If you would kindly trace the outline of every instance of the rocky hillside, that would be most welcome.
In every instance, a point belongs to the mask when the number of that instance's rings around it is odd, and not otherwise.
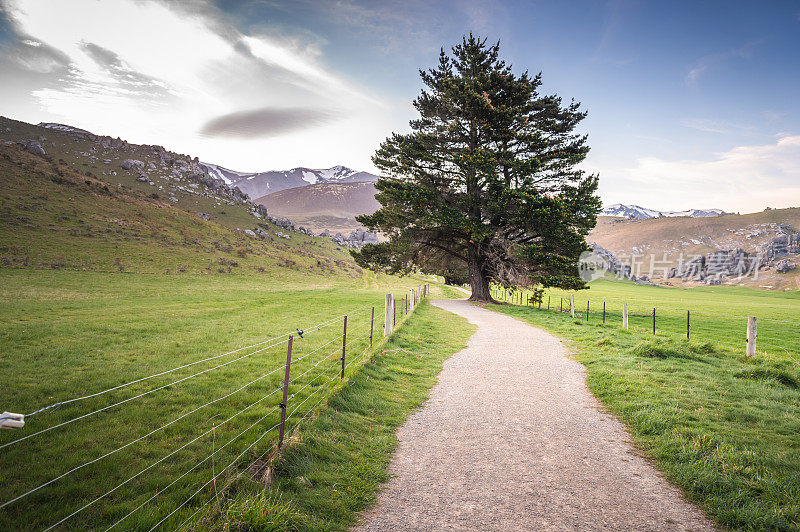
[[[123,140],[60,125],[44,124],[37,126],[0,117],[0,265],[8,267],[58,268],[183,273],[281,274],[282,269],[329,275],[337,273],[360,274],[345,249],[328,239],[312,237],[289,222],[269,215],[264,207],[253,203],[241,191],[207,175],[197,158],[172,152],[160,146],[130,144]]]
[[[739,284],[759,288],[777,289],[800,288],[797,266],[800,262],[800,208],[765,211],[753,214],[695,218],[686,217],[639,219],[627,219],[615,217],[599,217],[597,226],[586,239],[619,271],[640,281],[689,286],[700,284]]]
[[[295,168],[287,171],[245,172],[239,172],[227,169],[220,166],[208,163],[201,163],[210,176],[228,186],[236,187],[253,199],[285,190],[320,183],[336,183],[375,182],[378,178],[375,174],[357,171],[340,165],[327,169]]]

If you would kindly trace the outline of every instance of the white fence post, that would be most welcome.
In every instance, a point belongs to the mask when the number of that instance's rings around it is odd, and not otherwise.
[[[390,293],[386,294],[385,303],[385,315],[384,332],[384,336],[391,334],[392,330],[393,304],[393,295]]]
[[[755,356],[756,352],[757,334],[757,317],[748,317],[747,328],[747,339],[746,354],[747,358]]]
[[[416,296],[415,291],[414,289],[410,289],[409,308],[409,312],[413,312],[413,311],[415,307],[416,299],[415,301]]]
[[[623,307],[623,313],[622,318],[623,322],[622,324],[624,329],[628,330],[628,304],[624,302]]]
[[[575,316],[575,306],[574,295],[573,293],[570,297],[570,315],[573,319]]]

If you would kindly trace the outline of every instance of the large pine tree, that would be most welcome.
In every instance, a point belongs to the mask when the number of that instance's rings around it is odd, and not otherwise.
[[[574,101],[564,105],[558,96],[540,96],[541,75],[530,77],[526,71],[517,77],[499,56],[499,44],[487,45],[486,41],[470,34],[448,54],[442,49],[437,68],[419,72],[426,88],[413,103],[420,116],[411,122],[412,133],[390,135],[372,158],[382,175],[376,186],[381,209],[357,219],[367,227],[382,232],[389,240],[352,253],[363,266],[403,273],[415,269],[469,279],[473,300],[490,301],[489,282],[493,280],[507,286],[543,285],[571,289],[585,288],[576,267],[579,256],[586,248],[585,236],[595,224],[601,203],[595,194],[599,179],[575,168],[588,152],[586,137],[573,132],[576,126],[586,115]]]

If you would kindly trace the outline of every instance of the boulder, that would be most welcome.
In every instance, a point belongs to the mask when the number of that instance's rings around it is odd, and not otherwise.
[[[245,234],[254,238],[256,237],[256,233],[253,231],[249,229],[248,229],[244,231]]]
[[[203,219],[207,221],[209,221],[211,217],[210,214],[202,212],[198,212],[197,215]]]
[[[121,168],[125,170],[129,170],[132,168],[137,168],[142,169],[145,165],[143,161],[130,159],[124,159],[121,164]]]
[[[46,152],[39,142],[31,140],[26,143],[25,147],[26,151],[27,151],[35,155],[46,156],[47,154]]]
[[[787,259],[783,259],[778,261],[774,264],[775,268],[778,273],[786,273],[796,268],[796,265],[792,263]]]

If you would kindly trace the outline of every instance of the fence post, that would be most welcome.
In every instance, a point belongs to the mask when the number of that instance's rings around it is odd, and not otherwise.
[[[395,327],[396,323],[396,307],[394,304],[392,305],[393,311],[392,324],[393,328]]]
[[[656,309],[654,306],[653,311],[653,317],[652,315],[653,321],[653,333],[655,336],[656,332]]]
[[[590,304],[589,300],[587,300],[586,320],[588,322],[589,320]]]
[[[573,318],[575,317],[575,309],[574,298],[574,294],[571,294],[570,299],[570,317]]]
[[[387,293],[385,299],[385,305],[384,328],[384,336],[391,334],[392,330],[392,324],[393,302],[392,293]]]
[[[606,319],[606,303],[604,300],[603,305],[603,322],[605,325]]]
[[[686,333],[686,337],[688,341],[690,337],[690,312],[691,311],[687,310]]]
[[[370,331],[370,347],[372,347],[373,343],[374,320],[375,309],[374,305],[372,308],[371,318]]]
[[[623,314],[622,316],[623,328],[627,330],[628,328],[628,304],[624,302],[623,307]]]
[[[345,314],[344,319],[343,332],[342,345],[341,368],[341,375],[340,377],[342,381],[344,377],[345,367],[345,358],[346,344],[347,322],[347,317]]]
[[[560,300],[560,310],[558,311],[563,312],[563,297],[561,297]]]
[[[747,338],[746,357],[753,357],[756,353],[757,327],[757,317],[748,317],[747,328]]]
[[[549,312],[550,308],[550,296],[548,296],[548,302],[547,309]]]
[[[293,337],[291,334],[288,339],[286,364],[285,367],[285,375],[283,389],[283,399],[279,406],[281,409],[281,417],[280,422],[278,444],[276,448],[281,449],[284,437],[288,394],[288,390],[290,371]]]
[[[415,293],[413,287],[411,290],[410,288],[409,307],[409,311],[412,313],[415,307]]]

